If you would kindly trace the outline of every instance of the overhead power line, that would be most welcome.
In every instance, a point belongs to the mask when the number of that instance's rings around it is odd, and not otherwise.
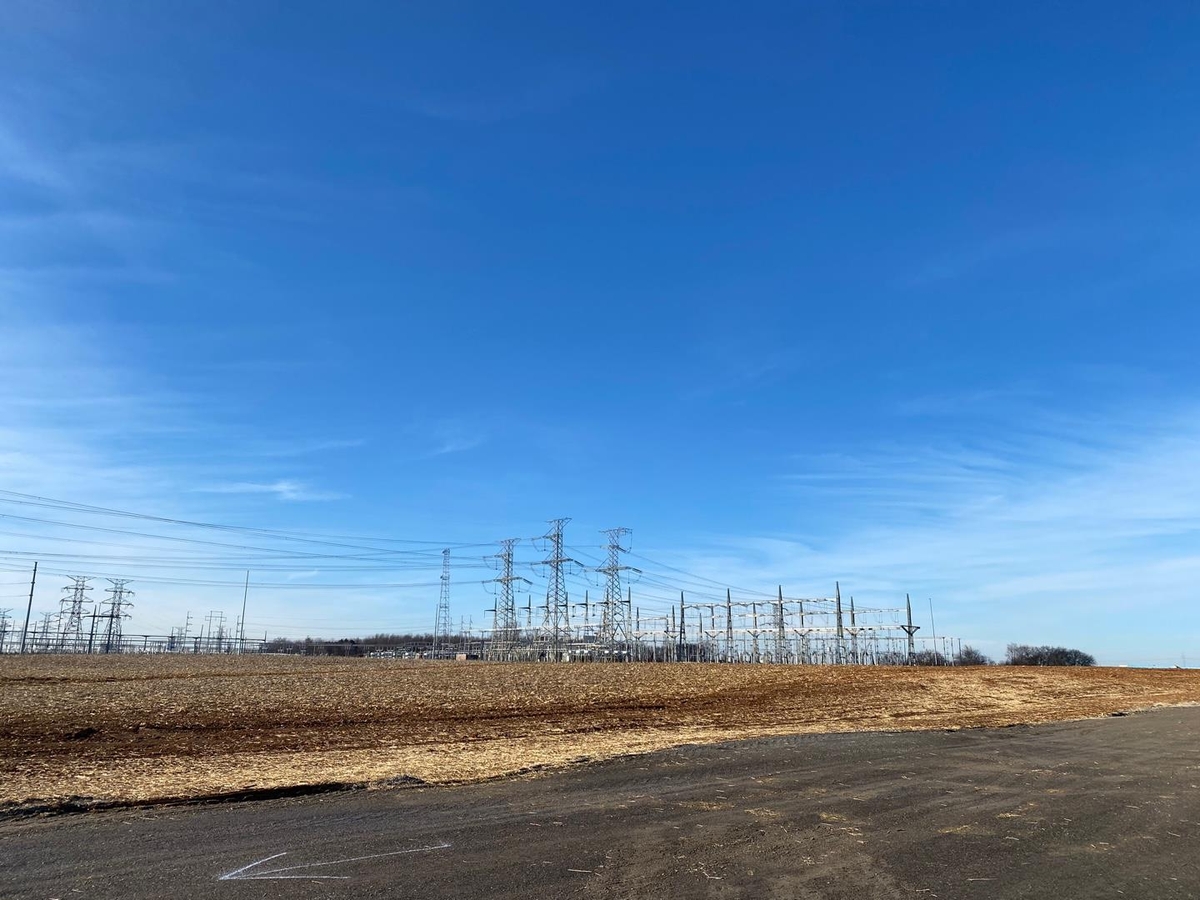
[[[379,543],[392,543],[424,545],[431,548],[436,547],[468,548],[489,546],[489,542],[472,543],[345,535],[328,535],[317,533],[215,523],[168,517],[60,500],[0,489],[0,502],[159,522],[164,524],[277,537],[281,539],[359,549],[382,549],[335,543],[339,541],[373,541]]]

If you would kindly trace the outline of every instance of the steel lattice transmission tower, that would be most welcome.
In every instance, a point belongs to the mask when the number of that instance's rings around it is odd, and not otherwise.
[[[125,610],[133,606],[132,602],[126,598],[134,596],[134,592],[125,587],[130,583],[131,579],[113,579],[108,579],[113,586],[105,591],[111,596],[102,603],[102,608],[107,606],[107,612],[102,612],[100,617],[107,619],[104,636],[104,653],[112,652],[114,647],[120,653],[122,633],[122,620],[130,616]]]
[[[788,650],[786,634],[786,622],[785,603],[781,584],[778,588],[778,598],[776,602],[774,622],[775,628],[775,662],[784,663],[788,661]]]
[[[547,658],[553,661],[561,661],[564,641],[568,633],[569,613],[567,609],[567,592],[565,580],[566,568],[572,564],[579,565],[578,561],[564,555],[563,538],[564,525],[571,520],[566,517],[550,520],[550,529],[540,540],[546,548],[547,557],[540,563],[548,569],[548,577],[545,616],[540,630],[539,641],[544,644]]]
[[[641,572],[633,567],[621,564],[621,554],[629,552],[629,548],[622,546],[622,538],[632,534],[631,528],[618,527],[601,531],[608,537],[606,564],[594,570],[605,578],[605,587],[602,608],[602,621],[599,638],[601,643],[607,645],[611,660],[615,660],[619,652],[628,657],[631,611],[628,607],[630,602],[622,588],[621,573],[626,571]]]
[[[449,601],[450,593],[450,548],[443,550],[443,561],[439,600],[435,620],[433,654],[435,658],[449,651],[451,627]]]
[[[492,581],[499,586],[494,611],[491,648],[494,655],[511,655],[516,648],[519,638],[519,627],[515,605],[514,586],[517,582],[531,583],[528,579],[513,574],[513,548],[520,540],[515,538],[500,541],[501,551],[490,559],[497,561],[500,575]]]
[[[72,584],[64,587],[63,590],[71,592],[70,596],[64,597],[61,601],[59,643],[60,649],[82,650],[84,642],[84,631],[82,623],[84,616],[83,608],[86,601],[86,591],[93,590],[88,583],[92,578],[81,576],[72,576]]]
[[[35,647],[39,647],[44,651],[49,651],[54,649],[54,643],[52,635],[53,628],[52,621],[57,618],[57,614],[48,611],[41,614],[42,618],[40,636],[38,634],[38,629],[35,624],[35,639],[34,643]]]

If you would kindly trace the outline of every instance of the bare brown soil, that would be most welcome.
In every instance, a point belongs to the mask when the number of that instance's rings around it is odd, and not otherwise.
[[[64,803],[150,802],[311,785],[415,779],[440,783],[466,781],[693,743],[770,735],[838,731],[935,729],[1029,724],[1200,700],[1200,672],[1168,670],[979,668],[933,669],[854,667],[432,663],[275,657],[8,656],[0,658],[0,804],[7,807]]]

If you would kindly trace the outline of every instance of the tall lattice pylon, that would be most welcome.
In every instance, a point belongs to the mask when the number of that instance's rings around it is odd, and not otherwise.
[[[450,597],[450,548],[443,550],[443,564],[442,569],[439,600],[435,620],[433,654],[435,658],[445,655],[449,652],[451,644],[451,626],[449,601]]]
[[[44,652],[52,651],[55,647],[57,626],[54,622],[58,614],[48,611],[43,613],[40,628],[35,624],[35,635],[34,646]]]
[[[566,607],[568,602],[565,578],[568,566],[578,565],[578,561],[564,555],[563,532],[565,524],[571,520],[566,517],[550,520],[550,530],[540,539],[548,555],[540,564],[548,570],[545,614],[538,636],[544,658],[551,661],[562,661],[569,634],[569,615]]]
[[[130,617],[126,610],[134,605],[128,598],[134,596],[134,592],[126,588],[131,579],[111,579],[107,579],[112,586],[105,591],[110,595],[108,599],[102,602],[102,608],[106,607],[107,611],[100,614],[106,621],[104,635],[104,653],[116,651],[120,653],[122,633],[122,619]]]
[[[498,564],[499,576],[492,581],[498,586],[494,613],[490,656],[497,658],[511,658],[516,651],[520,633],[514,597],[515,585],[519,583],[532,584],[527,578],[513,574],[513,548],[520,540],[515,538],[500,541],[501,552],[490,558]]]
[[[72,584],[64,587],[63,591],[69,591],[70,595],[61,599],[60,624],[58,643],[59,649],[76,652],[84,648],[85,640],[82,622],[84,615],[83,609],[86,599],[86,592],[92,589],[88,583],[92,578],[81,576],[72,576]]]
[[[608,538],[606,564],[594,570],[604,577],[604,598],[602,604],[602,619],[599,642],[607,647],[609,659],[628,658],[630,630],[628,602],[622,587],[622,573],[628,571],[641,572],[635,568],[621,564],[621,554],[629,552],[629,548],[622,545],[622,540],[633,532],[630,528],[618,527],[602,531]]]
[[[774,623],[775,627],[775,663],[787,663],[789,656],[786,632],[786,616],[785,603],[781,584],[778,588],[778,598],[776,602]]]

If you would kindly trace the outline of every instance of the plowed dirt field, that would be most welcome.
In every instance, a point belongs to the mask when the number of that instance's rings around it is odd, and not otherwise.
[[[1200,671],[1111,669],[927,668],[680,665],[571,665],[403,662],[383,660],[216,656],[52,656],[0,657],[0,809],[150,802],[326,784],[467,781],[688,744],[770,735],[838,731],[938,729],[1023,724],[1097,716],[1158,705],[1200,702]]]

